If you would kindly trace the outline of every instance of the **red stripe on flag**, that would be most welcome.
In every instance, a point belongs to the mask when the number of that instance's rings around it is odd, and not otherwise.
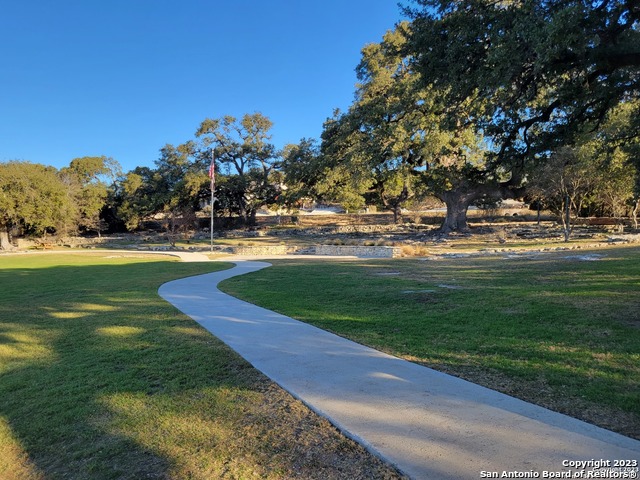
[[[210,185],[211,189],[212,193],[215,188],[215,160],[216,159],[212,158],[208,174],[211,180]]]

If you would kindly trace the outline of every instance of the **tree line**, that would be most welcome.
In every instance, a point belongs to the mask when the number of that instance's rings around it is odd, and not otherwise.
[[[192,138],[179,145],[164,145],[154,167],[140,167],[123,174],[114,160],[102,156],[75,159],[62,170],[21,162],[0,163],[0,231],[33,234],[103,231],[106,227],[134,230],[153,215],[163,219],[169,230],[193,224],[197,213],[210,208],[209,164],[215,158],[216,184],[214,211],[217,218],[235,217],[251,225],[259,208],[296,209],[305,199],[336,202],[353,211],[374,203],[392,211],[398,221],[402,209],[434,196],[447,206],[443,232],[468,230],[467,211],[471,204],[489,205],[505,198],[522,198],[559,214],[619,216],[638,213],[640,193],[640,31],[640,9],[635,1],[521,0],[498,2],[491,0],[416,0],[403,10],[409,20],[400,22],[377,43],[365,45],[356,71],[358,80],[354,101],[345,112],[336,110],[324,124],[320,139],[304,139],[278,150],[271,141],[272,121],[260,113],[203,120]]]

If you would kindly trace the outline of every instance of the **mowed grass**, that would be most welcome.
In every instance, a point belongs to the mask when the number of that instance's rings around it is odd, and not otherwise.
[[[189,264],[155,258],[117,258],[107,253],[86,255],[29,255],[0,257],[0,474],[2,480],[61,479],[130,479],[153,478],[181,479],[248,478],[397,478],[396,473],[279,388],[189,318],[181,314],[157,295],[157,288],[166,281],[228,267],[228,264],[198,263]]]
[[[225,281],[221,287],[229,293],[373,347],[504,392],[636,438],[640,438],[640,247],[522,255],[513,258],[493,255],[462,258],[331,261],[276,260],[271,268]],[[593,253],[601,256],[582,258]]]

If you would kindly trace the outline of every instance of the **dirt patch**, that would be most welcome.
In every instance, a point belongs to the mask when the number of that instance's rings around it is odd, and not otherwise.
[[[261,474],[270,478],[275,474],[280,478],[331,479],[406,479],[401,474],[370,453],[358,443],[342,435],[330,422],[314,413],[301,402],[295,399],[266,378],[260,389],[264,400],[259,408],[244,417],[245,430],[253,437],[260,439],[260,443],[269,445],[269,451],[260,452],[266,457],[257,463],[263,465],[278,465],[279,472],[264,470]],[[251,443],[253,439],[244,437],[242,441]]]
[[[423,294],[415,295],[414,299],[416,303],[428,305],[432,305],[442,303],[442,299],[432,294],[425,294],[427,293]]]

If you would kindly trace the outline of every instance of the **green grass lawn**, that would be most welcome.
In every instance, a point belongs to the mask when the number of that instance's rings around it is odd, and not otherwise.
[[[229,293],[376,348],[571,415],[636,438],[640,437],[640,247],[523,255],[516,258],[493,256],[425,260],[407,259],[339,261],[311,261],[277,260],[271,268],[225,281],[221,287]],[[582,261],[576,256],[591,253],[602,255],[598,261]]]
[[[0,256],[0,478],[4,480],[61,479],[130,479],[153,478],[181,479],[248,478],[396,478],[395,473],[265,378],[231,350],[156,295],[158,287],[166,281],[228,267],[225,263],[182,263],[157,257],[95,253],[79,255],[61,254]]]

